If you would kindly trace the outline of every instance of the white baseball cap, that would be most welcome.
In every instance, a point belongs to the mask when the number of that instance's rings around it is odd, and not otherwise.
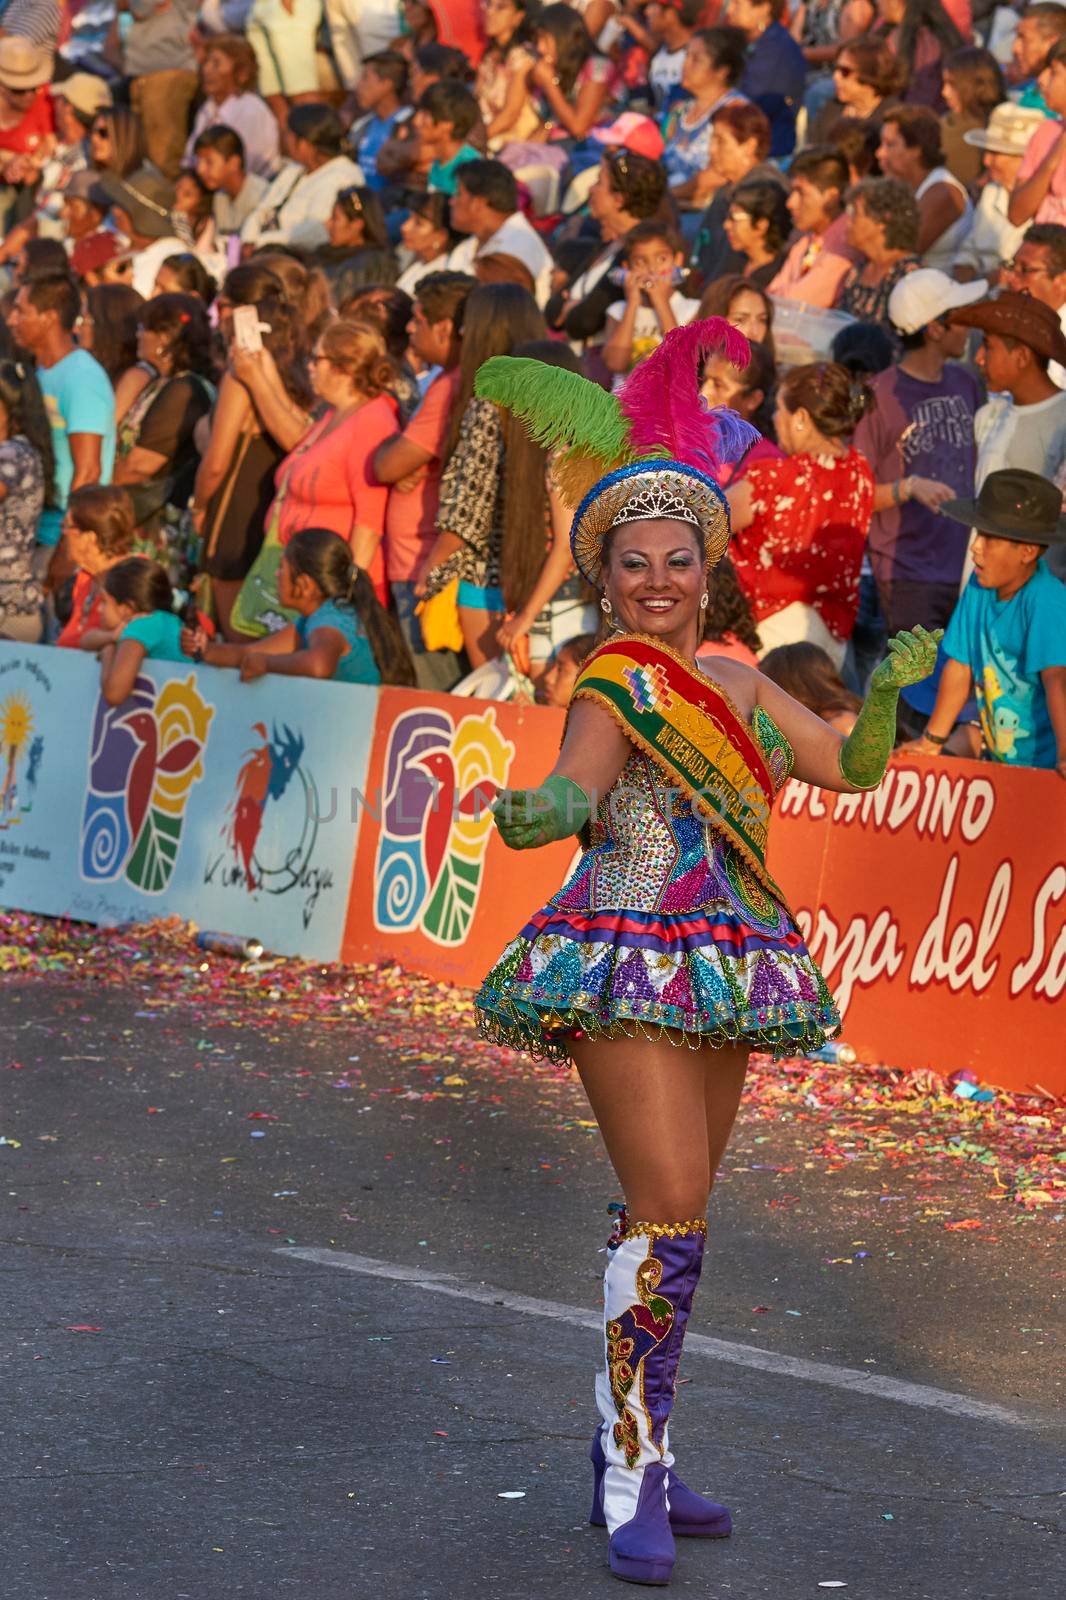
[[[907,274],[893,289],[888,302],[888,318],[900,334],[911,335],[954,310],[985,298],[988,293],[988,282],[983,279],[967,283],[958,282],[936,268],[922,268]]]

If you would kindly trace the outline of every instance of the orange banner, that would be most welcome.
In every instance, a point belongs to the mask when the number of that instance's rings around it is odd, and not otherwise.
[[[965,1067],[1000,1087],[1066,1093],[1066,1051],[1053,1007],[1066,985],[1066,784],[1054,774],[952,760],[909,758],[896,760],[879,789],[866,795],[838,795],[790,782],[778,802],[770,831],[769,865],[781,883],[844,1014],[844,1036],[864,1060],[949,1073]],[[485,806],[496,788],[537,784],[553,765],[562,731],[562,713],[388,689],[380,697],[365,793],[351,796],[363,814],[343,948],[345,960],[392,959],[450,982],[474,987],[530,914],[559,888],[576,850],[570,843],[523,854],[504,849]]]

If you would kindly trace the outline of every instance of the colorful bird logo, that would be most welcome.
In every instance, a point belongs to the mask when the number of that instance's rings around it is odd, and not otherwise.
[[[281,799],[298,769],[305,749],[304,738],[285,724],[280,735],[276,725],[269,737],[265,724],[258,722],[251,727],[263,742],[247,752],[238,774],[236,791],[225,832],[227,843],[243,870],[246,885],[250,893],[262,886],[263,873],[256,860],[255,854],[268,801]]]
[[[494,709],[453,722],[448,712],[416,709],[399,717],[391,729],[385,757],[384,806],[375,872],[374,919],[379,930],[398,932],[418,928],[435,943],[454,946],[464,941],[478,901],[484,852],[492,823],[489,803],[505,782],[515,751],[496,726]]]
[[[202,756],[214,710],[203,701],[192,674],[184,682],[171,678],[158,689],[149,677],[138,677],[132,695],[116,708],[99,699],[92,734],[89,777],[81,828],[81,873],[89,881],[109,881],[121,875],[148,894],[165,890],[176,864],[187,803],[192,788],[203,776]]]

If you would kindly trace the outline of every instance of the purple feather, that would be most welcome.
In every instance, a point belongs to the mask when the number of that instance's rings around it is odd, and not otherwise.
[[[658,348],[632,371],[619,391],[618,400],[629,421],[630,447],[635,458],[661,453],[716,476],[722,466],[738,461],[760,437],[758,431],[727,407],[707,408],[699,391],[699,371],[705,356],[720,352],[736,369],[744,369],[750,359],[750,346],[744,336],[723,318],[708,318],[669,331]]]

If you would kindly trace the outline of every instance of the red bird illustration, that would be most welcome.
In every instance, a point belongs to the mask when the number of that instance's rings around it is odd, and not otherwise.
[[[126,784],[125,802],[131,843],[135,843],[140,833],[148,808],[157,771],[169,775],[177,775],[193,763],[200,755],[201,745],[198,740],[187,737],[178,740],[159,757],[157,724],[151,710],[137,710],[122,718],[116,725],[128,729],[139,747],[130,766]]]
[[[425,772],[436,783],[436,792],[426,814],[423,831],[423,842],[426,871],[431,889],[437,883],[455,816],[474,817],[483,813],[498,792],[498,786],[491,780],[481,779],[457,799],[458,778],[453,756],[447,748],[438,748],[418,756],[409,764]]]
[[[262,723],[256,723],[251,730],[260,735],[265,743],[249,752],[238,774],[236,795],[233,804],[233,813],[228,834],[228,844],[242,864],[250,893],[257,888],[253,868],[254,853],[262,826],[264,810],[270,784],[272,764],[267,729]]]

